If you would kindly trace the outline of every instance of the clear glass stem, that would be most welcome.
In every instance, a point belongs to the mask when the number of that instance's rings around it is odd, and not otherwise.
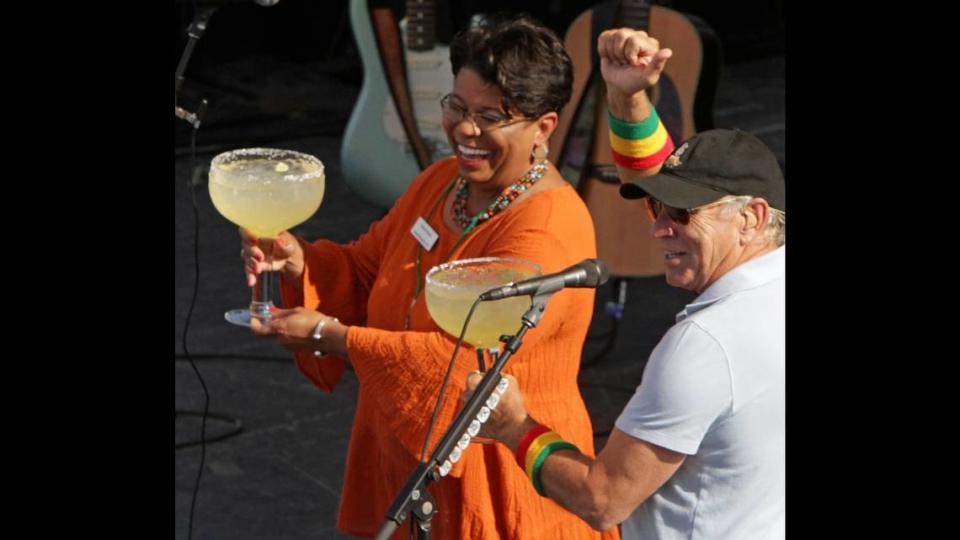
[[[256,318],[262,323],[268,323],[275,307],[272,301],[272,290],[275,272],[269,270],[260,273],[257,277],[257,283],[253,290],[253,295],[250,307],[250,316]],[[272,238],[265,250],[265,257],[268,267],[272,267],[272,252],[274,244],[274,240]]]
[[[271,297],[272,286],[274,279],[272,271],[264,271],[258,277],[258,282],[253,291],[253,297],[250,306],[251,317],[256,317],[259,321],[264,323],[269,321],[274,307]]]

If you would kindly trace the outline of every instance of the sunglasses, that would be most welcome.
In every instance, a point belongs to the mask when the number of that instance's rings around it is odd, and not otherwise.
[[[677,223],[685,225],[689,223],[691,216],[696,213],[712,206],[741,201],[752,198],[748,196],[742,196],[731,199],[721,200],[710,203],[691,209],[686,209],[671,207],[656,199],[648,195],[645,199],[647,212],[651,222],[655,222],[660,215],[665,213],[668,218]]]
[[[651,222],[655,222],[661,214],[666,213],[667,217],[671,220],[685,225],[689,223],[691,213],[690,210],[671,207],[652,197],[649,196],[645,198],[647,214]]]

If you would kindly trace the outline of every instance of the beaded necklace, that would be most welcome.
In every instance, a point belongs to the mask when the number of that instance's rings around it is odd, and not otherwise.
[[[458,224],[465,229],[471,228],[491,218],[508,207],[512,202],[541,178],[543,177],[547,169],[547,161],[544,159],[538,163],[513,184],[504,189],[498,197],[484,210],[471,218],[467,216],[466,211],[469,183],[465,181],[460,182],[453,204],[454,217]]]
[[[546,158],[529,170],[517,181],[503,190],[494,202],[489,205],[487,209],[471,218],[466,217],[466,200],[468,193],[468,183],[458,174],[442,193],[440,197],[429,210],[426,217],[428,221],[455,185],[460,182],[453,204],[454,218],[463,229],[458,239],[441,262],[445,262],[473,229],[481,223],[488,220],[505,209],[518,197],[544,176],[548,168]],[[416,280],[415,290],[406,316],[405,327],[409,330],[412,310],[422,289],[423,283],[423,274],[421,269],[422,247],[418,242],[415,264]]]

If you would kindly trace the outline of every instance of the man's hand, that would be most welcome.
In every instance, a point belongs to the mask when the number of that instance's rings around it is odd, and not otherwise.
[[[502,395],[496,408],[492,410],[489,418],[482,426],[479,436],[491,438],[503,443],[514,451],[525,433],[538,424],[528,416],[517,381],[512,375],[502,374],[510,382],[506,392]],[[466,380],[465,389],[461,395],[461,402],[466,403],[470,398],[483,377],[482,373],[475,371],[469,374]]]
[[[658,40],[641,31],[625,28],[604,31],[598,38],[597,48],[601,63],[601,72],[608,89],[612,89],[626,96],[630,96],[653,86],[657,83],[667,61],[672,55],[672,50],[665,48],[661,50]]]

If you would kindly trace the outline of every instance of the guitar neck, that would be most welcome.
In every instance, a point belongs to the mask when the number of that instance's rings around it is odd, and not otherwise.
[[[616,19],[619,25],[625,26],[639,30],[648,30],[649,26],[649,16],[651,4],[650,0],[621,0]]]
[[[433,49],[435,45],[436,27],[434,2],[430,0],[406,0],[406,45],[408,50],[419,51],[428,51]]]

